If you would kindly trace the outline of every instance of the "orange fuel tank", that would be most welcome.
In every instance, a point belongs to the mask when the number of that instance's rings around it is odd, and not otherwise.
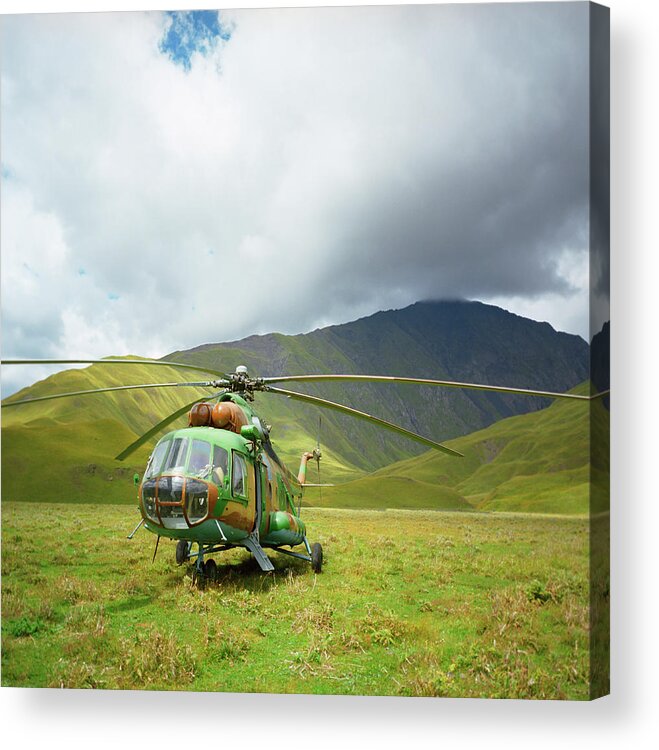
[[[207,403],[196,403],[190,410],[188,416],[188,424],[190,427],[205,426],[211,426],[220,429],[225,429],[240,434],[241,427],[249,423],[242,409],[237,405],[230,401],[223,401],[212,406]]]
[[[215,404],[212,409],[211,422],[213,427],[229,430],[239,434],[241,427],[248,424],[247,419],[243,411],[238,405],[229,401],[226,401]]]
[[[192,427],[205,426],[210,426],[212,418],[212,407],[207,403],[198,403],[193,405],[188,414],[188,426]]]

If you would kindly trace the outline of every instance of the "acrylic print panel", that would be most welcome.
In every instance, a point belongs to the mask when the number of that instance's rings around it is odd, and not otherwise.
[[[2,681],[4,686],[587,700],[608,693],[609,376],[608,10],[578,2],[38,15],[2,18],[2,388]]]

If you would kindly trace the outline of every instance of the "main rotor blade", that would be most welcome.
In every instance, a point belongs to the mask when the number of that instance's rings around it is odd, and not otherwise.
[[[226,393],[226,391],[222,391],[211,396],[200,399],[198,398],[183,406],[158,423],[132,443],[114,458],[117,460],[123,460],[148,441],[168,425],[186,412],[196,403],[203,401],[209,401]]]
[[[56,394],[46,396],[24,399],[7,403],[2,403],[2,408],[12,407],[30,403],[45,401],[69,397],[116,391],[120,391],[136,389],[164,388],[173,387],[217,387],[223,385],[228,385],[228,382],[206,381],[200,381],[196,382],[181,382],[141,384],[101,388]]]
[[[602,394],[591,396],[569,393],[553,392],[509,387],[443,380],[424,379],[393,376],[363,375],[344,374],[336,375],[320,375],[281,376],[262,379],[265,384],[289,382],[353,381],[368,382],[411,383],[429,386],[439,386],[513,394],[580,400],[590,400]]]
[[[275,452],[274,447],[268,436],[263,442],[263,448],[267,455],[277,464],[280,469],[292,484],[299,484],[297,477],[288,469]]]
[[[360,418],[409,438],[429,447],[454,456],[463,456],[463,454],[448,447],[412,432],[404,428],[379,418],[344,405],[316,397],[269,386],[265,386],[265,392],[274,393],[287,396],[294,399],[344,413],[355,417]]]
[[[205,367],[183,363],[172,362],[164,360],[134,359],[11,359],[9,360],[1,360],[0,364],[5,365],[32,365],[69,364],[116,364],[125,365],[130,364],[164,366],[183,368],[220,376],[225,379],[226,373]]]

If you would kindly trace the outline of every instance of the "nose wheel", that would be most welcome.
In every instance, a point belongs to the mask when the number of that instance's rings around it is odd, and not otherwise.
[[[209,582],[214,583],[217,579],[217,574],[218,572],[216,562],[212,559],[208,559],[204,565],[204,573],[206,578]]]
[[[181,565],[189,559],[189,554],[191,546],[191,543],[185,540],[179,540],[176,546],[176,561],[177,565]]]
[[[217,579],[217,566],[213,558],[201,563],[201,567],[195,564],[192,569],[192,583],[202,590],[210,583],[215,583]]]

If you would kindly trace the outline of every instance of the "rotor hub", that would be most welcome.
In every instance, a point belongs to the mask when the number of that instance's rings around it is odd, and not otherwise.
[[[265,390],[265,385],[262,378],[253,378],[249,376],[247,367],[243,365],[239,365],[233,374],[229,376],[229,385],[228,387],[231,392],[237,393],[247,400],[253,400],[253,395],[254,391],[261,391]]]

